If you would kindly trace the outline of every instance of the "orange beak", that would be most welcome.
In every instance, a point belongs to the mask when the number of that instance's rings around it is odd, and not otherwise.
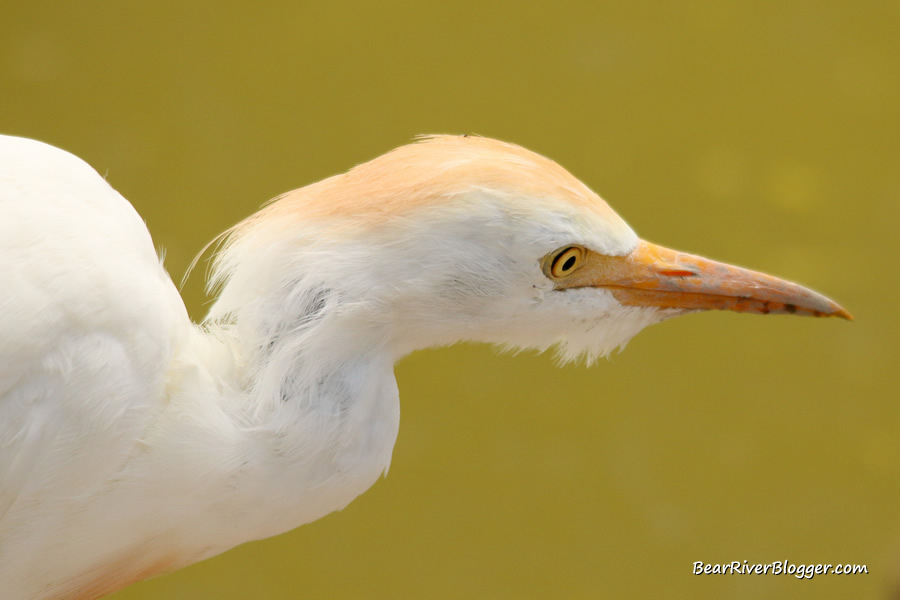
[[[714,309],[763,314],[785,313],[815,316],[834,316],[852,320],[852,316],[840,306],[826,297],[797,284],[768,275],[677,251],[641,241],[633,252],[625,256],[607,256],[589,251],[585,253],[583,263],[566,278],[557,282],[557,288],[600,287],[610,290],[615,298],[624,305],[691,310],[709,310]]]

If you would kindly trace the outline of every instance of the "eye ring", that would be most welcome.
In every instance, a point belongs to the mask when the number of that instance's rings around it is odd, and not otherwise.
[[[585,249],[579,246],[570,246],[559,250],[551,260],[549,270],[549,276],[554,279],[561,279],[570,275],[584,264],[586,253]]]

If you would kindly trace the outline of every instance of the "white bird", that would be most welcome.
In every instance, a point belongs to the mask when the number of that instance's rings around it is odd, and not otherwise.
[[[7,600],[91,600],[140,580],[208,558],[246,541],[279,534],[344,507],[373,484],[388,467],[398,429],[400,404],[392,364],[415,349],[469,340],[542,350],[557,344],[564,358],[601,356],[622,345],[645,326],[692,310],[725,309],[743,312],[849,316],[838,304],[793,283],[642,242],[603,200],[556,163],[517,146],[479,137],[433,136],[399,148],[347,172],[284,195],[231,230],[215,260],[211,285],[222,290],[203,324],[191,323],[177,289],[157,258],[148,230],[132,206],[85,162],[50,145],[14,137],[0,137],[0,595]]]

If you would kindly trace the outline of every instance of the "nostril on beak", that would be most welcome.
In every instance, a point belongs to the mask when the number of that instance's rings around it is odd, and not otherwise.
[[[694,271],[682,268],[666,268],[659,271],[660,274],[667,276],[682,277],[687,277],[696,276],[699,274]]]

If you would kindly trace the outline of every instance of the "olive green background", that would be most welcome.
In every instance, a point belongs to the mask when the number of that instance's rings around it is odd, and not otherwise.
[[[403,417],[390,475],[343,511],[277,538],[248,544],[212,560],[125,590],[114,599],[449,598],[884,598],[900,589],[900,426],[897,334],[900,197],[900,2],[731,2],[277,2],[236,7],[217,2],[6,2],[0,12],[0,131],[49,141],[86,159],[134,204],[146,221],[176,281],[205,242],[276,194],[342,171],[424,133],[475,133],[513,141],[554,158],[597,190],[645,239],[798,280],[838,300],[857,317],[855,322],[713,313],[685,317],[645,330],[623,352],[593,367],[555,367],[552,355],[502,355],[488,347],[463,345],[413,354],[397,366]],[[868,576],[694,576],[692,562],[866,563]],[[201,268],[184,288],[188,308],[198,320],[205,312]]]

